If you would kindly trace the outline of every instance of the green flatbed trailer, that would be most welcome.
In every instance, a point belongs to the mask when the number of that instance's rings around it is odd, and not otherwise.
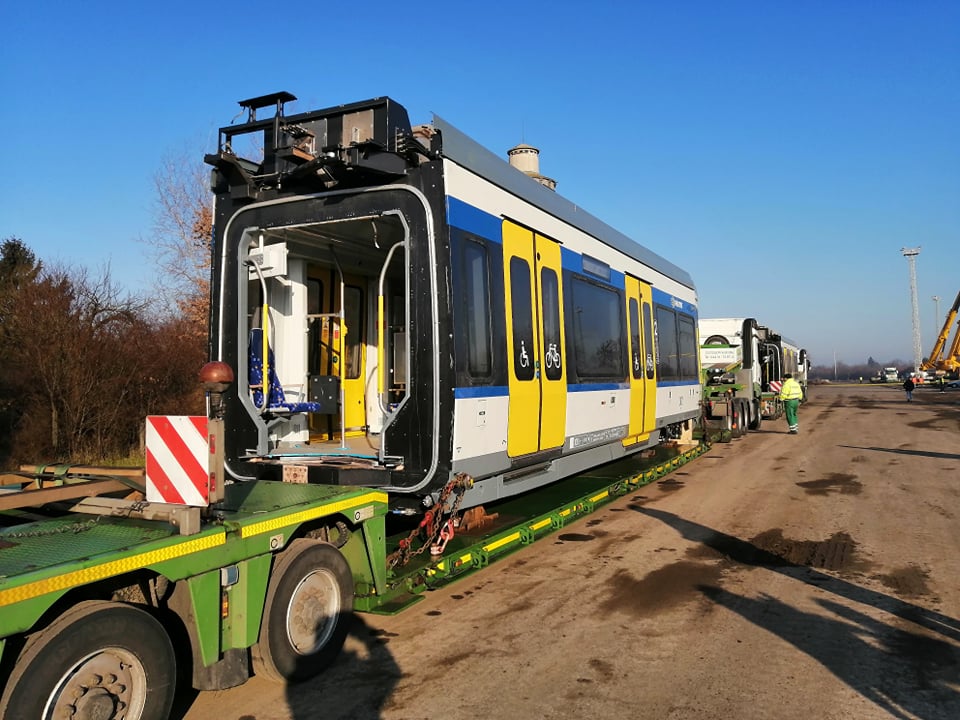
[[[350,610],[393,614],[419,600],[422,592],[468,575],[560,528],[611,500],[662,477],[707,449],[705,444],[642,459],[635,456],[555,484],[536,493],[499,504],[479,529],[455,530],[450,517],[442,553],[432,554],[423,528],[402,528],[388,537],[388,497],[383,491],[352,487],[258,481],[225,485],[223,499],[200,516],[182,516],[177,509],[118,497],[119,491],[105,497],[33,506],[8,501],[34,491],[1,495],[0,529],[0,718],[167,718],[172,704],[178,675],[198,689],[221,689],[243,683],[252,672],[283,681],[312,677],[334,660],[346,636]],[[94,477],[69,488],[76,497]]]
[[[327,664],[343,641],[353,597],[386,593],[385,535],[386,493],[367,489],[259,481],[225,486],[225,499],[187,536],[172,521],[142,519],[147,502],[113,503],[113,516],[43,508],[21,508],[0,514],[0,662],[6,680],[0,702],[0,718],[108,717],[167,717],[178,663],[190,663],[195,688],[214,689],[240,684],[249,676],[248,647],[258,672],[286,679],[309,676]],[[297,636],[285,619],[292,613],[314,624]],[[124,627],[122,634],[95,632],[95,628]],[[137,709],[123,716],[120,703]],[[306,617],[320,607],[320,617]]]
[[[417,555],[407,564],[391,571],[388,577],[388,593],[369,604],[358,597],[357,609],[377,613],[394,613],[423,598],[421,593],[463,578],[593,512],[600,507],[638,488],[660,479],[708,450],[709,444],[699,443],[686,446],[663,447],[645,457],[633,456],[601,466],[519,497],[497,503],[495,517],[477,529],[456,532],[440,556]],[[408,536],[400,533],[388,537],[388,547],[393,551]]]

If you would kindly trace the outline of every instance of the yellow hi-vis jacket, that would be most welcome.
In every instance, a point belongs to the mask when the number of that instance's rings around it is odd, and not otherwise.
[[[798,381],[793,378],[786,379],[781,387],[780,398],[782,400],[800,400],[803,396],[803,391],[801,386]]]

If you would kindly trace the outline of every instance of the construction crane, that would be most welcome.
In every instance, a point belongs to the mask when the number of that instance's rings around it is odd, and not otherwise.
[[[928,359],[922,362],[920,366],[920,370],[934,370],[940,373],[948,373],[960,370],[960,326],[957,331],[950,346],[950,350],[946,354],[942,353],[946,345],[952,325],[957,318],[960,310],[960,291],[947,315],[943,326],[938,336],[933,349]]]

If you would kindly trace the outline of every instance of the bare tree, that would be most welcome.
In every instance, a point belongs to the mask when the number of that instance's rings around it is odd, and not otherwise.
[[[18,460],[37,461],[101,462],[112,457],[125,457],[137,451],[146,414],[200,414],[204,398],[195,378],[206,350],[202,343],[184,343],[176,331],[183,323],[177,318],[158,319],[147,315],[145,300],[125,293],[111,279],[108,267],[94,278],[86,270],[57,267],[42,270],[34,282],[23,286],[4,324],[12,349],[7,370],[20,387],[15,399],[19,413],[12,434]]]
[[[30,408],[24,411],[31,434],[36,434],[44,417],[49,439],[45,449],[56,458],[98,455],[106,449],[105,436],[118,431],[123,408],[129,398],[131,382],[135,382],[135,371],[125,365],[124,338],[130,328],[143,322],[144,301],[123,294],[110,277],[108,268],[93,280],[86,271],[55,267],[41,271],[36,280],[21,289],[7,328],[16,347],[12,362],[22,383],[21,401]],[[26,440],[25,446],[41,449],[35,438]]]
[[[112,457],[126,457],[139,450],[144,419],[147,414],[198,414],[203,412],[203,395],[197,383],[197,373],[206,356],[210,215],[197,166],[191,184],[175,173],[180,166],[170,160],[158,176],[158,229],[166,229],[161,287],[170,300],[165,313],[147,312],[158,303],[128,293],[112,280],[107,266],[95,276],[85,269],[43,265],[22,241],[12,237],[0,244],[0,462],[101,462]]]
[[[20,400],[24,383],[17,370],[17,346],[11,335],[11,321],[18,305],[18,299],[22,289],[33,284],[41,268],[34,254],[20,238],[10,237],[0,243],[0,366],[3,370],[0,374],[0,458],[7,456],[12,446],[14,430],[23,414],[23,406]]]
[[[182,322],[179,326],[183,341],[206,342],[209,311],[209,286],[212,233],[212,196],[208,187],[208,174],[201,160],[202,154],[185,152],[167,154],[162,160],[161,166],[154,177],[156,196],[154,212],[154,230],[151,243],[158,271],[156,292],[165,302],[169,314],[179,316]]]

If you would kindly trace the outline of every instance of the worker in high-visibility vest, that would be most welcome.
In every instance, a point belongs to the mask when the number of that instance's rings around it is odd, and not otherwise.
[[[780,393],[780,399],[783,401],[789,433],[794,434],[798,434],[798,409],[800,402],[803,397],[803,389],[799,382],[794,379],[790,373],[785,373],[783,377],[784,381]]]

